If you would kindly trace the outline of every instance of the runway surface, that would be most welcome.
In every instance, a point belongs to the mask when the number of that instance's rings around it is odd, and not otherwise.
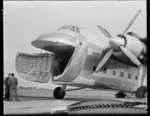
[[[51,90],[18,90],[18,94],[21,101],[15,102],[17,101],[8,102],[10,101],[4,101],[4,114],[37,114],[42,113],[51,114],[51,110],[57,108],[62,107],[64,108],[74,103],[90,101],[110,101],[110,99],[115,99],[115,94],[116,92],[111,91],[107,91],[89,90],[79,90],[66,92],[66,94],[67,94],[63,100],[57,100],[53,98],[53,91]],[[131,98],[134,99],[136,98]]]

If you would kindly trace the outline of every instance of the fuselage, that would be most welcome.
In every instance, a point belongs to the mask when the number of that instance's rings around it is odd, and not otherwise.
[[[88,39],[92,39],[92,36],[84,31],[83,28],[77,26],[67,25],[69,26],[64,26],[60,28],[57,32],[50,33],[39,36],[36,40],[32,42],[32,45],[38,48],[54,53],[54,61],[56,61],[60,64],[52,67],[55,68],[59,68],[59,73],[56,74],[52,76],[51,81],[56,84],[74,86],[80,87],[99,88],[103,88],[121,90],[132,92],[136,90],[137,88],[138,73],[138,69],[136,65],[135,65],[127,59],[128,59],[122,52],[118,53],[114,53],[110,58],[104,65],[100,70],[96,71],[95,70],[98,64],[103,58],[109,48],[104,48],[100,46],[94,45],[95,44],[89,42]],[[143,76],[147,76],[147,67],[148,66],[144,65],[143,72]]]

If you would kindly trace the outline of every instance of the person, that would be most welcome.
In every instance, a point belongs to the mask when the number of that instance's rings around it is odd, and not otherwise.
[[[12,101],[13,99],[13,93],[15,97],[16,102],[17,101],[20,101],[18,97],[17,90],[18,81],[16,77],[14,77],[14,73],[12,73],[9,79],[8,83],[10,87],[10,99],[8,100]]]
[[[8,82],[9,79],[11,74],[9,72],[8,77],[6,77],[4,81],[5,87],[5,98],[3,98],[7,101],[9,101],[10,93],[10,88]]]

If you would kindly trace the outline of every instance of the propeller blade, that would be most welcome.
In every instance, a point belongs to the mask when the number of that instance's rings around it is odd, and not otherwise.
[[[132,53],[126,48],[122,46],[120,46],[121,49],[125,55],[129,58],[130,58],[130,60],[138,66],[142,65],[141,64],[139,60],[132,54],[134,53]]]
[[[142,10],[139,10],[130,22],[126,28],[122,35],[124,35],[124,33],[128,30],[135,20],[141,11]]]
[[[97,72],[107,61],[110,57],[112,55],[113,51],[114,50],[110,49],[99,63],[96,69]]]
[[[109,38],[113,37],[107,32],[109,31],[107,31],[102,27],[98,25],[97,26],[102,33],[108,38]]]

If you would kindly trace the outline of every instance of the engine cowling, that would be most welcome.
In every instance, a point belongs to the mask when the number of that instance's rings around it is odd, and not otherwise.
[[[125,36],[126,38],[126,43],[125,47],[133,53],[137,58],[142,59],[144,58],[142,57],[145,57],[147,53],[146,45],[143,43],[138,39],[132,36],[127,35]]]
[[[122,46],[128,49],[133,55],[139,59],[142,59],[146,57],[147,53],[146,45],[138,39],[136,37],[128,35],[118,35],[115,37],[110,38],[109,43],[111,47],[113,50],[113,52],[118,53],[116,52],[121,52],[120,46]]]

